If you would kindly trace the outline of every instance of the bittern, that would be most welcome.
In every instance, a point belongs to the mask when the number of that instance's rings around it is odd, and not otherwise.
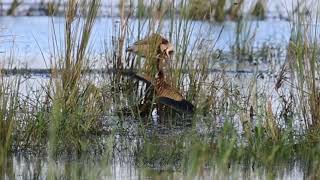
[[[136,42],[131,46],[126,49],[127,52],[132,52],[146,58],[156,58],[171,59],[172,54],[173,56],[174,50],[173,45],[166,39],[160,35],[156,33],[155,33],[150,36]]]
[[[193,113],[194,111],[194,107],[190,102],[186,100],[178,90],[166,82],[164,78],[164,74],[162,70],[161,70],[156,74],[156,78],[154,80],[149,76],[145,76],[134,73],[127,73],[126,75],[132,76],[133,77],[148,84],[150,84],[154,87],[155,91],[156,98],[156,102],[160,102],[159,103],[167,106],[179,112],[188,113]]]

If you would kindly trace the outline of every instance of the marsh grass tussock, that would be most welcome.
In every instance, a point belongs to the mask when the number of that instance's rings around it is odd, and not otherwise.
[[[69,152],[74,151],[81,151],[84,145],[80,141],[85,133],[93,132],[97,128],[99,116],[102,111],[100,104],[102,99],[100,95],[101,93],[99,89],[89,82],[84,82],[81,72],[86,68],[87,52],[88,45],[91,33],[98,11],[100,1],[93,0],[95,1],[84,1],[80,3],[77,1],[69,1],[66,12],[64,38],[64,54],[57,57],[62,57],[55,66],[57,73],[53,74],[53,82],[52,101],[50,133],[50,145],[52,152],[58,152],[64,149]],[[88,10],[80,9],[81,5],[83,7],[88,6]],[[77,16],[82,13],[83,20]]]
[[[3,170],[5,168],[7,161],[7,157],[9,156],[12,149],[13,141],[13,135],[15,130],[14,127],[16,127],[15,124],[17,120],[17,115],[19,106],[18,103],[18,95],[20,83],[21,83],[20,78],[12,79],[8,79],[4,77],[4,76],[0,74],[0,86],[1,84],[0,93],[0,103],[1,101],[0,110],[0,133],[1,131],[0,141],[1,145],[0,146],[0,167],[1,171],[0,174],[2,177],[4,173]]]
[[[22,1],[18,0],[13,0],[10,7],[7,12],[7,16],[8,15],[14,16],[15,14],[16,9],[21,5]]]
[[[266,14],[265,5],[266,7],[264,0],[258,0],[254,6],[252,11],[251,14],[253,16],[257,18],[262,20],[265,19]]]

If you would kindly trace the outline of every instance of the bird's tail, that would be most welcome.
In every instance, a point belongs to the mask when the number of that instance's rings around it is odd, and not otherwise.
[[[176,110],[184,113],[193,114],[194,112],[194,106],[188,101],[183,99],[182,101],[176,101],[172,99],[165,97],[160,97],[159,96],[158,101],[163,104],[171,107]]]

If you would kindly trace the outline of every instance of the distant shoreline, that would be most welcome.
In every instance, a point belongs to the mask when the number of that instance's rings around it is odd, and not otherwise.
[[[11,3],[7,2],[4,2],[0,3],[0,17],[3,16],[11,16],[15,17],[26,16],[52,16],[48,8],[49,4],[48,3],[34,2],[23,2],[16,7],[16,8],[13,13],[14,14],[8,15],[7,13],[11,6]],[[116,18],[120,17],[120,11],[118,6],[120,5],[116,4],[110,4],[103,3],[101,6],[100,12],[98,14],[99,17],[112,17]],[[266,19],[284,19],[288,20],[289,19],[288,15],[283,12],[275,11],[276,10],[271,11],[269,10],[266,14]],[[66,3],[61,3],[59,4],[58,4],[53,15],[53,16],[57,17],[61,17],[64,16],[65,12]],[[128,12],[133,10],[131,9],[135,9],[134,6],[125,5],[125,10],[123,11]],[[177,8],[175,14],[179,15],[181,14]],[[134,13],[132,13],[131,18],[137,18]],[[248,12],[244,12],[245,15],[250,13]]]
[[[60,69],[53,69],[49,68],[45,69],[40,69],[18,68],[15,68],[11,69],[0,69],[0,74],[9,76],[14,75],[48,75],[52,74],[56,72],[60,72],[62,70]],[[126,74],[129,72],[137,72],[137,70],[133,70],[127,69],[119,70],[111,68],[110,69],[104,68],[106,69],[86,69],[82,70],[83,75],[84,74],[110,74],[119,72],[120,73]],[[260,74],[264,73],[268,73],[268,71],[266,70],[252,71],[254,70],[228,70],[213,68],[209,69],[207,69],[208,73],[221,72],[228,73],[232,73],[249,74],[256,73]],[[190,69],[186,69],[181,72],[186,73],[190,71]]]

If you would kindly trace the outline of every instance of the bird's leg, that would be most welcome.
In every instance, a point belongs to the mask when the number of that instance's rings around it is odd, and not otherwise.
[[[136,81],[133,86],[134,92],[135,92],[135,96],[139,98],[140,97],[142,96],[139,96],[139,81]]]
[[[146,95],[145,93],[144,97],[140,103],[139,107],[140,115],[143,117],[149,115],[152,110],[152,99],[153,101],[154,88],[150,86],[152,85],[147,85],[146,91]]]
[[[160,103],[157,103],[157,113],[159,117],[159,124],[165,124],[165,120],[166,116],[165,106]]]
[[[134,66],[134,61],[135,63],[136,56],[134,56],[131,58],[131,62],[130,69],[132,70]],[[130,56],[129,55],[129,57],[130,57]]]

